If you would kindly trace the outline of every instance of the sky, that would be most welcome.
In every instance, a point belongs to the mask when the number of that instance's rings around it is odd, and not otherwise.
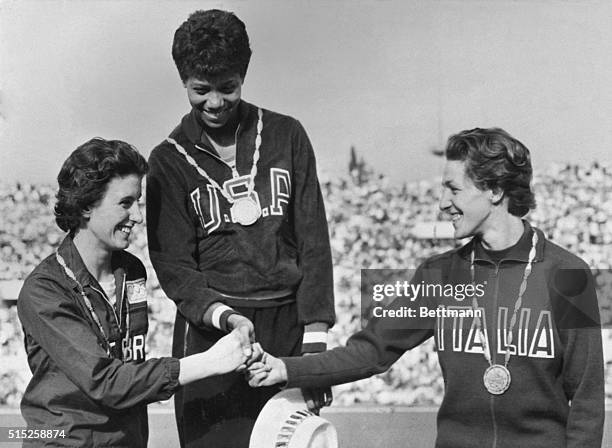
[[[535,169],[545,170],[551,162],[608,162],[612,139],[612,2],[554,0],[437,0],[425,1],[385,0],[132,1],[0,1],[0,181],[52,182],[69,152],[93,136],[129,141],[146,156],[177,124],[190,107],[170,54],[173,32],[195,9],[219,8],[233,11],[245,22],[254,51],[243,89],[243,98],[262,107],[294,116],[303,123],[315,148],[319,170],[324,177],[345,175],[351,146],[377,171],[396,184],[439,176],[443,161],[431,155],[431,149],[442,149],[449,135],[473,127],[503,127],[531,149]]]

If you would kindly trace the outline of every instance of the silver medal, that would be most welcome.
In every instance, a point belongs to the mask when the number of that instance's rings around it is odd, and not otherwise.
[[[484,384],[488,392],[494,395],[499,395],[504,393],[509,388],[511,381],[511,376],[509,371],[504,365],[494,364],[489,367],[486,370],[483,377]]]
[[[230,210],[233,222],[235,222],[245,226],[251,225],[257,221],[261,215],[261,210],[257,203],[251,198],[246,197],[235,200]]]

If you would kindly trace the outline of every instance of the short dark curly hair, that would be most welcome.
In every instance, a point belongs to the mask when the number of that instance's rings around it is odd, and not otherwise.
[[[106,140],[102,138],[96,137],[79,146],[65,161],[57,177],[59,189],[56,195],[57,201],[54,208],[56,223],[63,230],[72,234],[83,224],[83,212],[103,198],[109,183],[113,178],[135,174],[142,177],[148,172],[148,166],[146,160],[134,147],[127,143],[119,140]]]
[[[490,128],[486,129],[476,128],[470,130],[466,130],[451,136],[448,141],[445,152],[447,160],[461,161],[465,162],[466,173],[479,189],[502,190],[508,199],[508,212],[515,216],[522,217],[536,206],[535,196],[531,188],[531,183],[533,174],[529,150],[525,145],[500,128]]]
[[[172,55],[182,81],[186,81],[190,77],[207,79],[237,73],[243,78],[246,74],[252,52],[249,43],[249,38],[244,23],[233,13],[216,9],[209,10],[199,10],[191,14],[188,18],[175,32],[172,48]]]

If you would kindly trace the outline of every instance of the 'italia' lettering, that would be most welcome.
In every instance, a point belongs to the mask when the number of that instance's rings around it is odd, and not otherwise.
[[[551,311],[545,310],[540,311],[538,319],[534,329],[530,330],[529,326],[531,321],[532,309],[528,308],[521,308],[517,314],[517,322],[514,327],[511,341],[508,332],[509,328],[508,315],[510,310],[506,307],[499,307],[497,317],[496,352],[501,355],[505,355],[507,349],[514,356],[526,356],[534,358],[555,358],[554,330]],[[439,351],[446,351],[446,337],[450,337],[451,350],[455,352],[475,353],[482,354],[484,350],[484,344],[474,318],[460,316],[462,317],[453,317],[452,325],[448,328],[450,323],[445,324],[445,320],[450,317],[438,317],[435,331],[436,345]],[[482,322],[481,326],[488,346],[492,348],[491,341],[487,332],[485,309],[480,307],[482,315]],[[464,324],[464,319],[472,319],[468,332],[463,331],[467,326],[468,320]],[[450,336],[445,335],[445,327],[452,330]],[[459,310],[467,307],[448,307]]]
[[[465,349],[466,352],[471,353],[484,353],[484,342],[481,338],[481,333],[477,330],[476,319],[472,319],[472,323],[469,331]],[[484,337],[488,342],[488,333],[485,314],[484,308],[480,307],[479,308],[481,311],[483,317],[481,319],[481,327],[483,330]]]
[[[551,311],[542,311],[539,317],[529,353],[529,357],[546,358],[554,358],[554,342],[552,324]]]

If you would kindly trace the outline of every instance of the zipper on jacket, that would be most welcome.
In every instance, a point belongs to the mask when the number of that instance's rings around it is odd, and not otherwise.
[[[492,417],[493,425],[493,437],[492,448],[496,448],[497,446],[498,433],[496,420],[495,416],[494,403],[495,397],[491,395],[490,404],[490,408]]]
[[[125,293],[126,275],[125,272],[122,276],[121,297],[120,295],[119,302],[119,325],[120,331],[123,324],[123,308]],[[126,307],[126,315],[128,311]]]
[[[183,357],[186,357],[187,355],[187,347],[188,339],[189,323],[186,319],[185,321],[185,325],[184,340],[183,353]]]
[[[120,330],[120,321],[117,315],[115,308],[112,304],[110,300],[104,292],[99,290],[95,287],[94,286],[90,286],[93,290],[101,294],[105,301],[108,305],[110,309],[111,309],[116,322]]]
[[[235,149],[235,166],[229,168],[232,168],[232,174],[234,178],[240,177],[239,176],[239,174],[237,170],[238,158],[238,136],[241,125],[241,123],[239,122],[235,132],[235,144],[236,148]]]
[[[485,262],[494,265],[495,268],[493,276],[495,279],[493,299],[494,297],[493,316],[493,322],[496,322],[496,315],[495,311],[498,311],[499,306],[499,273],[502,263],[516,261],[516,262],[525,263],[524,260],[515,259],[509,258],[511,259],[500,259],[497,263],[490,260],[486,260],[480,259],[479,261]],[[492,448],[496,448],[498,440],[498,428],[496,420],[495,407],[495,396],[491,394],[490,401],[490,410],[492,419],[493,435]],[[491,355],[491,361],[494,365],[497,354],[497,344],[489,344]],[[493,332],[493,336],[496,336],[496,332]],[[493,350],[493,346],[496,348]]]
[[[238,154],[238,134],[242,123],[239,123],[236,129],[235,134],[236,156],[236,165],[234,168],[217,155],[211,152],[206,148],[204,148],[194,143],[194,146],[198,149],[205,152],[231,169],[233,179],[240,176],[237,170]],[[211,138],[207,136],[209,139]]]
[[[515,261],[510,259],[502,259],[496,263],[492,262],[495,266],[494,276],[495,280],[494,291],[494,305],[493,310],[499,312],[499,273],[501,265],[504,261]],[[496,448],[498,440],[498,426],[496,421],[495,402],[495,396],[491,394],[490,403],[493,431],[493,437],[492,448]],[[492,345],[496,348],[491,350],[492,361],[495,365],[497,354],[497,343]],[[493,322],[497,322],[496,315],[497,313],[493,312]],[[497,333],[493,331],[493,337],[497,338]]]
[[[207,149],[200,146],[196,144],[194,144],[195,147],[200,150],[204,152],[217,160],[229,168],[232,172],[232,177],[234,178],[239,177],[239,172],[238,174],[237,168],[233,167],[230,165],[217,155],[211,152]]]
[[[492,322],[496,321],[496,311],[498,310],[499,292],[499,274],[500,266],[503,260],[496,263],[490,260],[481,260],[480,261],[494,266],[493,276],[494,280],[493,305],[491,308],[493,317]],[[495,396],[491,395],[489,400],[490,406],[490,413],[492,420],[493,438],[491,447],[496,448],[498,435],[497,432],[497,425],[495,413]],[[489,333],[487,328],[487,334],[491,334],[491,338],[487,342],[491,356],[491,363],[495,364],[497,352],[497,344],[493,344],[493,339],[495,336],[495,331]]]
[[[497,313],[494,312],[499,310],[499,271],[503,260],[498,261],[500,262],[494,263],[495,267],[494,276],[495,280],[494,291],[494,296],[493,317],[492,322],[497,326]],[[491,394],[490,403],[491,413],[493,428],[493,439],[492,448],[497,448],[497,443],[498,435],[496,418],[495,407],[495,396]],[[497,335],[495,331],[493,331],[490,351],[492,360],[490,361],[494,364],[496,363],[497,351],[497,343],[493,344],[493,338],[497,339]]]

